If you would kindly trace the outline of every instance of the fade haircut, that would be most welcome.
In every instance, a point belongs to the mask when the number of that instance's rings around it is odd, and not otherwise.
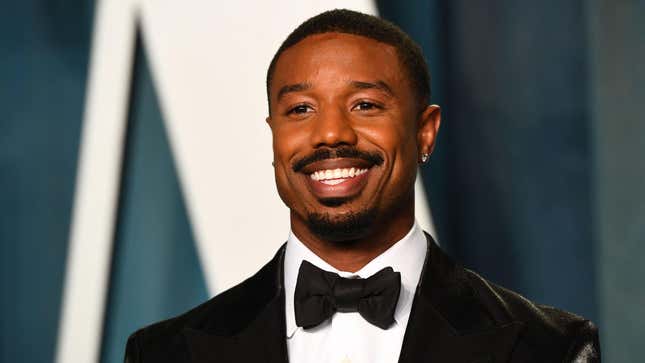
[[[267,97],[270,111],[270,88],[277,61],[283,52],[307,37],[312,35],[335,32],[363,36],[389,45],[395,48],[398,58],[415,93],[419,102],[419,106],[424,106],[430,100],[430,74],[421,49],[419,45],[397,26],[390,22],[377,17],[345,9],[336,9],[321,13],[305,21],[292,32],[281,45],[275,54],[268,68],[266,80]]]

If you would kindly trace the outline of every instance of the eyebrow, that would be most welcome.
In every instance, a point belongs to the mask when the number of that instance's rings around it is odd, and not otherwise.
[[[299,92],[307,90],[313,87],[311,83],[295,83],[297,84],[286,85],[280,88],[277,95],[277,99],[279,100],[286,94],[294,92]]]
[[[353,87],[357,89],[376,89],[381,91],[390,96],[393,96],[394,94],[390,86],[385,82],[381,80],[377,80],[373,82],[357,81],[350,81],[349,84]],[[278,101],[285,95],[289,93],[300,92],[308,90],[312,88],[312,84],[308,82],[299,83],[282,86],[279,90],[277,96]]]
[[[394,94],[390,86],[385,82],[381,80],[377,80],[373,82],[355,81],[351,81],[350,84],[353,87],[359,89],[376,89],[381,91],[385,93],[390,96],[393,96]]]

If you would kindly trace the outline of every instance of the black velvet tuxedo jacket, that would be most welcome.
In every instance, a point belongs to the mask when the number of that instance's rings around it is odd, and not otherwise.
[[[425,362],[439,363],[566,362],[600,362],[600,357],[597,330],[590,321],[554,308],[534,304],[517,294],[492,284],[476,274],[457,265],[427,236],[429,248],[423,272],[415,296],[400,356],[400,363]],[[284,245],[272,260],[252,277],[183,315],[144,328],[134,333],[128,340],[125,358],[126,363],[172,362],[213,363],[253,362],[288,363],[287,355],[283,274]]]

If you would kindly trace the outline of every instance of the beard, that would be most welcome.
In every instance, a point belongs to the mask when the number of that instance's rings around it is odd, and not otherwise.
[[[374,224],[377,215],[376,208],[369,208],[364,210],[356,212],[351,212],[338,216],[332,216],[328,213],[322,213],[312,212],[308,213],[306,222],[310,230],[316,235],[323,240],[333,242],[343,242],[345,245],[364,237],[369,233]]]

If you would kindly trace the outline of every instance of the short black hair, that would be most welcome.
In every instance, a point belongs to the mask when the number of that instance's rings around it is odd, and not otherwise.
[[[411,85],[416,93],[421,105],[429,101],[431,93],[430,88],[430,74],[420,46],[396,25],[383,19],[370,15],[346,9],[336,9],[321,13],[305,21],[292,32],[281,45],[275,54],[268,68],[266,79],[267,98],[270,112],[270,89],[273,75],[277,61],[282,53],[305,38],[312,35],[335,32],[363,36],[389,45],[395,48],[399,59],[406,72]]]

